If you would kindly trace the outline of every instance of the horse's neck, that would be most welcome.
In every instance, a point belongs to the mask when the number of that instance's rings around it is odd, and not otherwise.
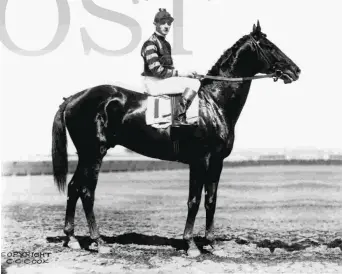
[[[238,82],[218,81],[214,81],[203,86],[204,92],[208,93],[212,100],[211,100],[225,116],[226,124],[235,126],[236,123],[246,102],[251,84],[251,81]],[[233,71],[224,75],[229,77],[236,76],[242,77],[251,76],[251,73],[240,75]]]
[[[222,94],[226,95],[225,99],[225,103],[223,107],[227,116],[231,123],[235,126],[247,99],[251,85],[251,81],[245,81],[241,82],[230,82],[221,89]],[[227,76],[242,77],[248,77],[255,76],[259,70],[258,57],[257,52],[250,49],[248,50],[241,51],[233,67],[227,72]]]

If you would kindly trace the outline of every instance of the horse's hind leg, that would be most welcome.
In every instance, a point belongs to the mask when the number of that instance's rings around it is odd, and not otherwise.
[[[79,186],[76,184],[79,182],[78,178],[80,174],[80,165],[78,164],[77,168],[73,177],[69,183],[68,185],[67,196],[67,205],[66,209],[65,222],[64,233],[66,234],[67,238],[64,244],[64,245],[74,249],[80,249],[80,246],[74,235],[74,222],[76,205],[79,198],[80,197],[79,192]]]
[[[109,250],[103,247],[103,241],[100,237],[100,234],[96,223],[94,211],[95,191],[97,185],[98,177],[102,163],[103,158],[107,151],[107,146],[99,141],[95,140],[91,142],[88,139],[88,142],[77,145],[77,149],[79,158],[78,166],[74,175],[68,186],[68,195],[64,231],[67,236],[65,244],[72,248],[76,249],[80,248],[79,244],[74,235],[74,221],[76,205],[79,198],[81,199],[88,224],[90,233],[90,238],[99,246],[99,252],[109,252]]]
[[[77,202],[80,197],[81,191],[83,187],[82,185],[87,181],[86,174],[88,174],[88,170],[89,168],[83,164],[80,158],[77,168],[73,177],[68,185],[67,202],[66,210],[65,221],[64,233],[66,234],[67,238],[64,245],[74,249],[79,249],[81,248],[78,242],[75,237],[74,232],[74,223],[76,206]]]
[[[102,162],[102,160],[107,150],[104,146],[95,146],[95,148],[98,148],[98,151],[94,151],[94,146],[89,146],[87,151],[82,151],[86,154],[80,154],[81,170],[81,176],[80,181],[79,194],[81,199],[88,224],[90,233],[90,237],[98,246],[99,253],[108,253],[110,250],[103,247],[104,241],[100,237],[99,229],[96,223],[94,211],[95,191]],[[91,154],[89,150],[93,151]]]

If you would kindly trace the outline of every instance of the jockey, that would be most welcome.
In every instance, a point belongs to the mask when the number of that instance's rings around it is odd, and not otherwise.
[[[141,54],[144,61],[144,72],[143,72],[145,88],[149,94],[153,96],[167,94],[175,94],[182,93],[181,97],[174,120],[173,126],[184,126],[189,125],[186,120],[186,112],[197,93],[200,83],[198,79],[190,79],[195,77],[196,72],[182,72],[174,68],[171,53],[171,45],[164,39],[169,32],[171,25],[174,20],[168,12],[164,9],[159,9],[159,12],[155,15],[154,24],[156,28],[155,32],[142,46]]]

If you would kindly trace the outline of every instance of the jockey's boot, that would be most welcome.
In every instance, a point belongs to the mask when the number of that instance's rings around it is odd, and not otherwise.
[[[186,112],[190,106],[197,93],[196,91],[189,89],[191,88],[186,88],[182,95],[181,96],[178,106],[176,110],[174,120],[172,126],[175,127],[190,126],[190,125],[186,120]]]

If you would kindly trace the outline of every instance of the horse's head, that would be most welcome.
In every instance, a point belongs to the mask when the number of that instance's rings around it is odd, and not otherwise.
[[[252,42],[252,49],[258,53],[258,58],[259,64],[257,73],[261,73],[270,74],[274,73],[278,74],[279,78],[283,80],[285,84],[294,81],[298,80],[301,71],[297,65],[289,58],[275,45],[271,41],[267,39],[265,34],[261,31],[260,24],[258,20],[257,26],[253,25],[253,30],[250,35]]]

